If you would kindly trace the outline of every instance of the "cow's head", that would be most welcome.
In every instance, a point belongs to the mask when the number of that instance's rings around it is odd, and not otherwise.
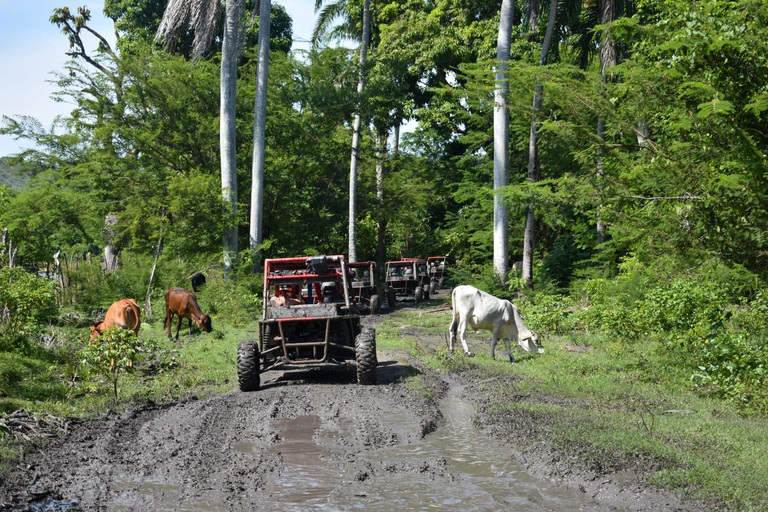
[[[205,332],[209,333],[212,331],[212,327],[211,320],[210,316],[204,314],[201,321],[198,323],[198,327],[205,331]]]
[[[525,350],[532,353],[543,353],[544,349],[541,345],[538,335],[527,328],[524,324],[519,308],[513,304],[512,307],[516,332],[516,342]]]
[[[530,336],[522,337],[518,338],[518,344],[525,350],[529,352],[536,353],[544,353],[545,349],[541,345],[537,334],[529,331]]]
[[[90,327],[90,333],[91,333],[89,341],[91,342],[97,337],[101,335],[101,331],[102,323],[104,322],[96,320],[93,323]]]

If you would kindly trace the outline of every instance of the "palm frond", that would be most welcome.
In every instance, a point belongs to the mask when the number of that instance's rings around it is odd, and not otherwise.
[[[171,50],[190,28],[194,31],[194,35],[192,51],[193,55],[201,55],[209,50],[218,31],[219,26],[221,3],[217,0],[170,0],[167,6],[155,37],[155,41],[163,41],[163,47],[167,50]]]
[[[329,40],[329,35],[334,28],[333,23],[340,19],[344,20],[343,24],[348,23],[348,14],[345,0],[337,0],[324,6],[319,14],[311,38],[313,47],[317,47],[320,42],[325,42]]]

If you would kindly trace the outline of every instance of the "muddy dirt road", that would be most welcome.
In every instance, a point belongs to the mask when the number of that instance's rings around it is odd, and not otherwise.
[[[626,489],[606,482],[581,483],[543,478],[542,471],[528,471],[510,445],[487,436],[475,422],[476,387],[451,375],[432,373],[406,354],[379,352],[378,385],[356,386],[354,371],[319,369],[264,373],[261,391],[250,393],[232,392],[206,399],[160,406],[146,405],[112,418],[75,425],[67,437],[26,455],[23,463],[0,482],[0,510],[354,510],[673,510],[681,507],[674,497]],[[433,399],[408,389],[404,377],[420,373]]]

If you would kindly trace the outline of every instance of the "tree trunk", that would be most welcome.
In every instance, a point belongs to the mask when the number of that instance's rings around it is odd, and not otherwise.
[[[151,320],[153,316],[151,305],[151,291],[156,272],[157,263],[162,250],[163,237],[162,232],[157,242],[156,250],[150,275],[144,304],[145,314],[148,320]]]
[[[228,0],[225,6],[225,26],[222,47],[222,58],[220,74],[220,147],[222,196],[228,207],[223,235],[223,268],[225,277],[229,275],[233,262],[236,261],[238,249],[237,220],[237,198],[238,200],[236,157],[236,108],[237,64],[239,53],[239,39],[242,15],[243,0]]]
[[[498,67],[496,73],[494,116],[494,215],[493,221],[494,233],[494,270],[497,277],[502,283],[506,282],[508,270],[508,211],[500,190],[509,184],[509,114],[507,99],[509,93],[508,68],[511,40],[511,33],[514,15],[514,0],[502,0],[497,47],[497,53]]]
[[[349,239],[349,248],[348,253],[349,261],[353,262],[357,261],[356,244],[356,192],[358,168],[360,132],[362,122],[361,117],[361,108],[358,102],[354,119],[350,167],[349,194],[349,229],[348,233]],[[360,50],[358,84],[357,88],[358,98],[361,98],[365,87],[365,69],[367,57],[367,52],[370,29],[370,0],[365,0],[363,14],[363,31],[361,48]]]
[[[600,48],[600,71],[604,82],[611,82],[614,74],[611,70],[617,63],[617,57],[615,45],[613,41],[606,32],[603,36]],[[615,21],[618,11],[618,7],[615,0],[602,0],[600,8],[601,10],[601,24],[607,24]],[[601,213],[602,204],[598,204],[597,223],[596,229],[597,233],[597,244],[601,245],[607,240],[606,227],[603,221]],[[596,167],[598,183],[601,199],[603,189],[602,184],[604,176],[603,159],[603,150],[601,144],[598,148]],[[603,117],[599,115],[598,119],[597,134],[600,144],[604,142],[605,123]]]
[[[257,269],[260,256],[259,251],[262,243],[264,176],[267,89],[269,64],[271,0],[261,0],[259,12],[259,33],[258,42],[259,50],[257,76],[257,84],[255,98],[255,109],[253,143],[252,187],[250,221],[250,247],[254,253],[253,267]]]
[[[538,125],[538,117],[541,110],[543,86],[537,82],[535,89],[533,104],[533,110],[529,142],[528,181],[535,182],[539,180],[539,169],[537,135]],[[530,202],[527,212],[524,237],[523,260],[522,278],[527,288],[533,288],[533,264],[535,229],[535,214],[533,201]],[[557,0],[551,0],[547,27],[540,55],[539,66],[544,66],[552,40],[557,12]]]
[[[597,233],[597,244],[600,245],[606,241],[606,228],[602,218],[601,210],[602,206],[603,185],[602,183],[604,175],[603,162],[603,151],[602,146],[598,146],[596,163],[597,171],[597,178],[599,190],[600,204],[598,204],[597,221],[596,229]],[[605,124],[602,116],[598,116],[597,136],[601,145],[604,140],[604,132]]]
[[[105,246],[103,250],[104,254],[104,259],[105,271],[110,272],[116,269],[117,265],[117,257],[114,246],[112,245],[114,237],[114,227],[118,221],[116,214],[110,213],[105,216],[105,226],[103,232],[103,238],[106,242]]]

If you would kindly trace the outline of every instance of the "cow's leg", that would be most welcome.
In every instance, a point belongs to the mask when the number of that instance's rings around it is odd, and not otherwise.
[[[468,325],[467,317],[464,318],[460,318],[459,323],[458,330],[460,339],[466,355],[471,356],[473,355],[469,349],[466,340],[466,333]]]
[[[515,362],[514,356],[513,355],[511,351],[511,342],[509,338],[504,338],[504,342],[509,358],[510,362]]]
[[[492,336],[490,350],[490,356],[492,360],[495,359],[495,346],[498,340],[500,327],[494,327],[492,331]]]
[[[172,334],[171,334],[173,314],[171,310],[167,306],[166,311],[166,315],[164,325],[165,328],[167,325],[167,336],[169,340],[172,339]]]
[[[453,315],[452,321],[450,325],[449,332],[449,349],[452,354],[454,351],[454,347],[456,339],[458,325],[457,316],[455,312]]]

